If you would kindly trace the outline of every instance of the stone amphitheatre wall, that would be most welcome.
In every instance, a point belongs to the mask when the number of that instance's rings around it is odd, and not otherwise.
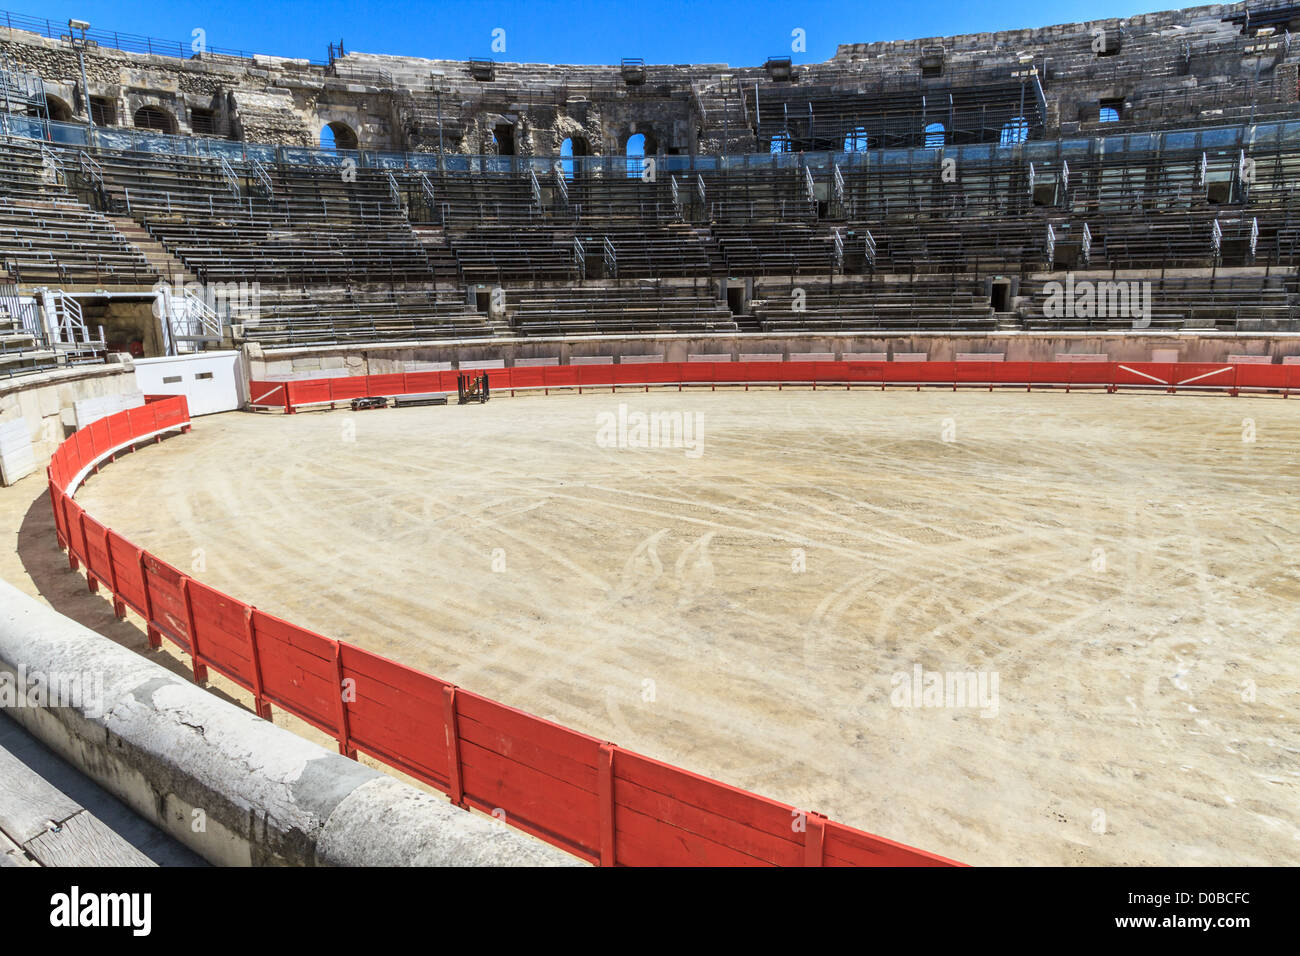
[[[90,94],[113,106],[117,126],[130,126],[137,110],[151,105],[169,113],[179,134],[193,133],[193,110],[210,111],[216,136],[250,142],[314,146],[324,125],[340,122],[355,132],[362,149],[439,150],[438,117],[443,121],[442,149],[449,153],[490,154],[500,149],[493,133],[506,129],[518,155],[554,155],[567,138],[591,155],[621,155],[630,136],[646,134],[648,153],[685,154],[717,152],[725,142],[731,152],[764,151],[737,91],[792,85],[772,82],[765,66],[731,68],[724,64],[648,65],[640,85],[627,85],[618,67],[496,63],[491,81],[474,80],[466,62],[350,53],[329,66],[268,55],[246,58],[201,54],[185,59],[127,53],[100,46],[86,57]],[[1100,100],[1137,102],[1151,89],[1173,87],[1191,94],[1186,119],[1201,119],[1195,95],[1263,76],[1273,78],[1294,102],[1300,43],[1289,56],[1280,42],[1247,48],[1225,46],[1241,29],[1222,19],[1247,9],[1244,3],[1032,29],[884,42],[842,44],[829,62],[795,65],[793,86],[835,83],[864,89],[899,80],[936,93],[960,86],[963,72],[1007,78],[1028,65],[1038,71],[1046,91],[1046,134],[1066,135],[1095,126]],[[41,75],[57,107],[77,119],[84,115],[76,56],[67,45],[29,33],[0,28],[0,50],[17,69]],[[922,58],[937,56],[943,61],[942,76],[922,79]],[[1092,47],[1099,30],[1118,52],[1101,62]]]

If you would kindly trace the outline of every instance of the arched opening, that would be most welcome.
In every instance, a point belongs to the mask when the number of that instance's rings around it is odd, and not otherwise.
[[[629,137],[627,145],[630,149],[633,139],[638,139],[642,150],[641,156],[654,156],[658,154],[659,150],[659,145],[654,133],[647,128],[643,127]]]
[[[54,96],[46,95],[46,106],[48,114],[50,120],[57,122],[71,122],[73,119],[73,113],[71,107],[66,101]]]
[[[582,164],[580,158],[590,156],[590,147],[586,140],[580,137],[571,137],[564,140],[560,148],[562,174],[570,180],[582,174]]]
[[[924,134],[924,147],[928,149],[933,148],[943,148],[946,141],[946,134],[944,124],[936,122],[925,125]]]
[[[630,178],[638,178],[642,176],[645,168],[643,160],[647,154],[647,138],[645,134],[637,133],[629,137],[626,144],[625,151],[627,162],[627,173]]]
[[[1005,123],[1001,129],[999,142],[1001,146],[1012,146],[1027,142],[1029,131],[1029,124],[1026,118],[1022,116],[1018,116]]]
[[[1119,122],[1120,117],[1119,110],[1112,106],[1102,106],[1099,111],[1099,122],[1104,123],[1114,123]]]
[[[161,133],[174,134],[176,130],[176,120],[171,113],[157,106],[144,106],[136,111],[133,118],[133,125],[139,129],[153,130]]]
[[[356,132],[343,122],[335,121],[323,126],[320,136],[320,145],[322,149],[333,150],[357,150],[359,145]]]
[[[846,135],[844,145],[844,152],[853,152],[864,151],[870,148],[868,135],[865,127],[857,127]]]
[[[493,128],[493,136],[496,148],[496,154],[500,156],[515,156],[515,130],[513,125],[506,123],[500,123]]]

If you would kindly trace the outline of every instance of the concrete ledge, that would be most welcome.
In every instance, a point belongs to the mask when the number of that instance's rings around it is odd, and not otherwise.
[[[44,706],[15,706],[5,711],[30,732],[144,817],[213,863],[225,865],[582,865],[580,860],[490,818],[472,814],[302,738],[217,697],[73,621],[0,580],[0,670],[10,682],[18,675],[80,682],[80,701],[46,701]]]

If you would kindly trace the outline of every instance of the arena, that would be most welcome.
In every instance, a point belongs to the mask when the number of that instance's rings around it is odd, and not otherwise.
[[[3,708],[0,733],[15,724],[186,854],[220,865],[745,866],[1279,865],[1297,860],[1295,797],[1300,404],[1300,5],[1270,0],[900,41],[794,32],[791,53],[739,65],[620,55],[568,65],[506,61],[504,26],[489,58],[445,59],[459,25],[401,51],[358,52],[330,40],[326,59],[142,36],[108,24],[0,11],[0,516],[0,681],[19,674],[89,674],[103,701]],[[74,842],[71,802],[30,766],[30,787],[0,790],[0,864],[140,860],[145,838]]]
[[[180,568],[202,556],[204,580],[291,621],[361,645],[509,704],[643,753],[953,858],[986,864],[1283,863],[1297,834],[1285,797],[1300,656],[1286,642],[1300,581],[1287,557],[1300,543],[1288,502],[1295,496],[1300,404],[1177,395],[770,390],[743,392],[631,392],[505,399],[480,407],[205,419],[190,436],[124,459],[93,480],[79,499],[93,515]],[[892,675],[924,670],[997,674],[995,707],[897,708]],[[697,416],[701,449],[600,447],[599,417],[619,409]],[[1254,442],[1243,442],[1243,414],[1254,419]]]

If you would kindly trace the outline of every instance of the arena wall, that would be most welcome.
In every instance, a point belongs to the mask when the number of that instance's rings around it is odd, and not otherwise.
[[[37,465],[44,466],[65,436],[75,428],[73,413],[76,402],[91,398],[101,398],[138,391],[134,368],[129,356],[117,355],[114,362],[106,365],[83,365],[0,380],[0,423],[21,419],[25,422],[33,444],[33,452]]]
[[[1253,335],[1151,331],[1102,334],[1081,332],[1032,333],[1010,332],[960,336],[948,332],[891,334],[867,333],[832,335],[784,334],[704,337],[681,335],[651,335],[452,341],[326,346],[310,348],[263,350],[254,343],[245,347],[250,378],[254,381],[431,371],[467,364],[503,360],[506,367],[542,364],[580,364],[584,358],[616,364],[634,361],[687,362],[694,356],[710,356],[711,360],[765,359],[790,361],[814,354],[836,360],[875,358],[881,360],[924,357],[933,362],[957,361],[958,356],[977,353],[999,355],[1007,362],[1049,362],[1072,356],[1119,361],[1225,362],[1234,356],[1265,356],[1271,364],[1300,360],[1300,334]]]

